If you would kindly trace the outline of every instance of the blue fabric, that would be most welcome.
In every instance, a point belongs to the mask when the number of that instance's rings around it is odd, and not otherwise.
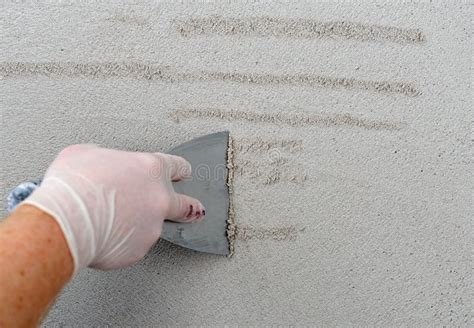
[[[40,181],[26,182],[19,185],[11,191],[7,197],[7,210],[8,212],[12,212],[16,207],[16,206],[32,194],[34,190],[38,188],[41,181],[39,180]]]

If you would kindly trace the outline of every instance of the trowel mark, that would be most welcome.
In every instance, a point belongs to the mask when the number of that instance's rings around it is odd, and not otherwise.
[[[403,127],[402,123],[383,121],[374,121],[355,117],[349,114],[330,114],[326,113],[314,114],[298,112],[299,113],[266,113],[237,110],[203,109],[182,109],[169,112],[169,117],[178,123],[186,119],[218,119],[232,122],[237,121],[245,121],[253,123],[262,123],[283,124],[296,127],[313,126],[333,127],[336,126],[346,126],[366,129],[369,130],[383,130],[394,131],[399,130]]]
[[[180,71],[172,67],[152,64],[129,62],[84,63],[66,62],[33,63],[23,62],[1,62],[0,67],[0,78],[7,78],[31,76],[44,76],[58,78],[64,77],[73,78],[92,78],[96,79],[115,78],[126,78],[169,81],[216,81],[263,85],[291,85],[311,87],[354,89],[385,93],[396,93],[408,96],[417,96],[421,94],[421,90],[411,83],[407,82],[361,80],[355,78],[335,77],[307,74],[284,74],[250,73],[207,71]]]
[[[421,30],[389,26],[371,25],[345,21],[322,22],[310,19],[296,18],[252,17],[239,18],[237,17],[225,17],[217,16],[199,17],[172,21],[173,26],[182,36],[186,37],[200,35],[221,35],[226,36],[233,35],[257,37],[277,37],[300,38],[322,38],[326,37],[333,38],[352,39],[366,41],[388,41],[398,43],[419,43],[424,42],[426,38]]]
[[[41,76],[63,78],[63,77],[72,78],[91,78],[95,79],[116,78],[128,78],[152,80],[165,80],[172,81],[178,75],[174,70],[166,66],[145,64],[133,62],[116,62],[94,63],[58,62],[45,62],[41,63],[21,62],[2,62],[0,65],[0,77],[5,78],[35,76]]]
[[[339,77],[332,77],[319,75],[305,74],[274,74],[227,72],[217,72],[201,71],[197,74],[188,74],[190,79],[205,80],[213,80],[235,82],[247,84],[268,85],[290,85],[314,87],[353,89],[385,93],[395,93],[402,94],[406,96],[417,96],[421,94],[421,90],[411,83],[407,82],[381,81],[377,81],[361,80],[353,78]]]
[[[272,185],[283,182],[288,182],[303,185],[308,179],[308,174],[305,172],[304,167],[298,167],[294,165],[283,166],[282,163],[277,163],[273,162],[269,163],[265,163],[247,160],[241,160],[234,164],[234,175],[237,174],[241,176],[246,176],[252,179],[252,181],[263,185]]]
[[[256,227],[248,225],[237,225],[236,228],[236,240],[247,241],[254,239],[261,240],[291,241],[297,240],[298,234],[300,234],[306,229],[302,228],[298,228],[295,226],[273,227]]]
[[[273,138],[265,139],[258,137],[251,137],[234,140],[233,145],[233,174],[251,178],[252,182],[264,185],[271,185],[283,182],[288,182],[302,184],[307,180],[307,175],[304,168],[294,165],[294,158],[293,154],[303,150],[303,141],[300,139],[281,139]],[[284,156],[284,153],[291,153],[290,158]],[[252,155],[258,154],[257,158]]]
[[[287,152],[291,153],[295,153],[303,151],[303,139],[265,139],[257,137],[254,138],[243,138],[236,140],[235,145],[235,150],[242,152],[252,152],[256,153],[267,152],[272,149],[280,149]]]

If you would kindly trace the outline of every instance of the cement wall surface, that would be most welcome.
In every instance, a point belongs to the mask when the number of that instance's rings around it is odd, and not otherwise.
[[[44,326],[267,326],[271,325],[328,326],[469,326],[472,322],[472,166],[471,162],[472,76],[471,6],[468,1],[377,1],[373,3],[353,1],[167,1],[161,2],[125,1],[120,5],[113,1],[2,1],[0,8],[1,207],[9,190],[20,182],[41,176],[58,151],[72,143],[93,143],[127,150],[162,151],[196,136],[228,129],[236,141],[235,208],[239,235],[234,258],[194,253],[162,241],[136,266],[113,272],[85,270],[65,289],[45,321]]]

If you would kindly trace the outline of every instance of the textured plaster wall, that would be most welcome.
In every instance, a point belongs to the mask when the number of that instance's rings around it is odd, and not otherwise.
[[[1,206],[8,190],[22,181],[40,176],[57,152],[68,144],[89,142],[127,150],[160,151],[199,135],[228,129],[236,140],[235,211],[240,232],[233,259],[199,254],[161,242],[137,266],[109,273],[85,270],[64,290],[45,322],[45,326],[220,326],[224,325],[387,326],[469,326],[472,322],[472,195],[471,132],[471,7],[467,1],[438,2],[420,1],[363,3],[355,1],[274,2],[260,1],[175,1],[155,2],[127,1],[121,6],[112,1],[2,1],[0,6]]]

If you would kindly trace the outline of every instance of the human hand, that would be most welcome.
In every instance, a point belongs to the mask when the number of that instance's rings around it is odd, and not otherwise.
[[[205,215],[204,206],[196,199],[174,192],[171,182],[186,178],[191,175],[191,165],[181,157],[159,153],[148,153],[130,152],[101,148],[94,145],[74,145],[66,148],[59,154],[48,169],[40,186],[23,204],[30,204],[39,208],[52,216],[58,223],[64,234],[74,261],[75,273],[87,266],[107,270],[128,266],[140,260],[157,240],[161,233],[163,221],[168,220],[189,223],[199,220]]]

